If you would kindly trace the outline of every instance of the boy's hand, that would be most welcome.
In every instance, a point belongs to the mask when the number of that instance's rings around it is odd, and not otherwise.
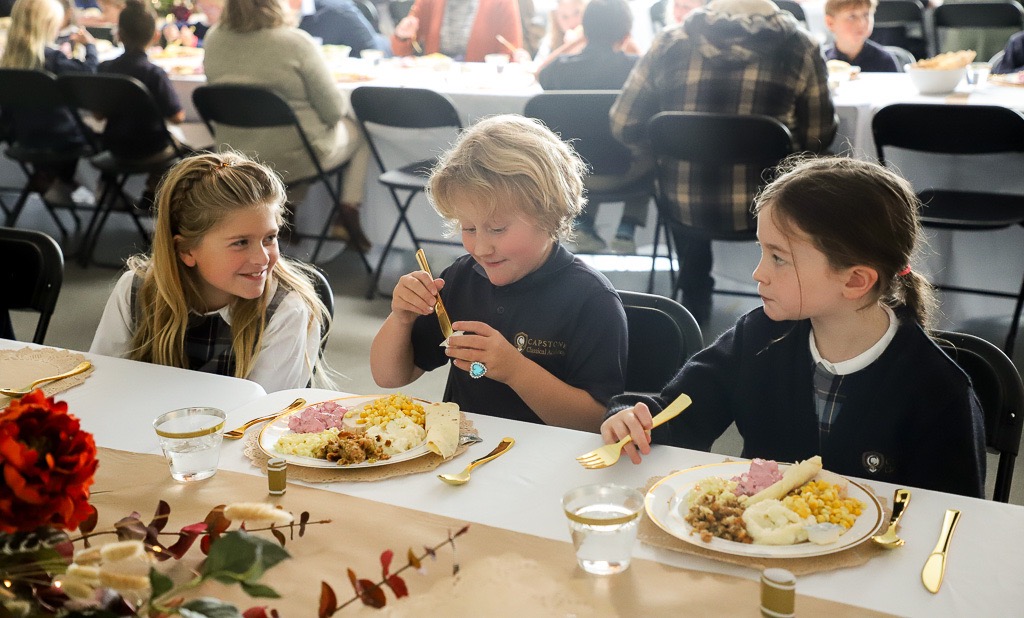
[[[444,286],[444,279],[432,279],[425,271],[415,271],[401,277],[393,291],[391,307],[393,312],[406,322],[410,323],[420,315],[429,315],[434,312],[434,308],[439,292]]]
[[[623,410],[604,421],[601,427],[601,433],[605,443],[611,444],[619,441],[627,435],[632,436],[632,441],[623,446],[623,451],[634,464],[639,464],[641,460],[641,453],[645,455],[650,454],[650,431],[653,427],[652,416],[647,406],[643,403],[637,403],[634,407]]]
[[[459,321],[452,324],[454,330],[468,333],[463,335],[453,335],[449,340],[449,344],[445,353],[452,358],[457,368],[468,372],[472,363],[476,362],[483,363],[486,368],[486,377],[506,384],[511,378],[517,365],[524,357],[501,333],[483,322],[469,321]]]

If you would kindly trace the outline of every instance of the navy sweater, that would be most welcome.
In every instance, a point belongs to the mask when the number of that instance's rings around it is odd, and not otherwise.
[[[733,421],[744,439],[743,458],[759,457],[792,463],[820,453],[826,469],[844,475],[983,498],[985,469],[984,415],[967,376],[926,334],[904,308],[897,311],[901,326],[882,356],[862,370],[846,376],[844,404],[826,439],[820,438],[812,388],[813,362],[809,348],[810,321],[773,322],[759,308],[744,316],[711,346],[695,355],[656,398],[631,395],[616,396],[609,407],[612,412],[642,400],[656,413],[683,391],[694,401],[680,416],[654,431],[654,442],[707,451]]]

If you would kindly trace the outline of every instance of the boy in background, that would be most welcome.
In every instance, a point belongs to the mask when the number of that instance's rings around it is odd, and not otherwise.
[[[835,38],[833,44],[825,49],[826,60],[840,60],[861,68],[862,72],[899,72],[896,60],[879,44],[869,39],[874,25],[874,15],[878,0],[827,0],[825,7],[825,24]]]

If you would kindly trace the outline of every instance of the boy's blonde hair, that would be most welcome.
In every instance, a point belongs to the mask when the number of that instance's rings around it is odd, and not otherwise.
[[[7,40],[0,63],[0,67],[5,68],[38,70],[44,67],[45,58],[44,51],[47,46],[54,41],[64,16],[64,8],[58,0],[18,0],[14,5],[11,12],[11,23],[7,36]]]
[[[877,10],[878,0],[826,0],[824,11],[826,15],[833,17],[837,16],[841,12],[845,10],[860,8],[869,8],[872,14]]]
[[[183,346],[190,310],[204,310],[199,274],[179,260],[179,251],[186,251],[199,244],[206,233],[229,214],[240,209],[271,207],[279,226],[283,220],[285,188],[279,177],[268,168],[237,153],[226,152],[221,154],[203,153],[178,162],[164,177],[157,190],[155,229],[151,255],[134,255],[127,264],[142,280],[133,308],[136,322],[128,358],[177,367],[188,367]],[[310,309],[310,325],[317,316],[326,334],[332,319],[313,287],[312,267],[281,256],[269,275],[262,295],[255,299],[235,298],[231,304],[232,347],[235,355],[235,377],[247,378],[260,352],[266,323],[266,310],[276,288],[272,281],[296,292]],[[319,354],[313,368],[314,378],[329,384],[329,378],[323,370]]]
[[[499,208],[509,208],[533,222],[555,239],[571,237],[573,219],[582,211],[584,205],[583,182],[586,166],[572,148],[537,120],[510,114],[486,118],[463,132],[451,149],[441,157],[430,178],[426,191],[434,207],[454,231],[459,215],[458,200],[472,197],[492,213]]]

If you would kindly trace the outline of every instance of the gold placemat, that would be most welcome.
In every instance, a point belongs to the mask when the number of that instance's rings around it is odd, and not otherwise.
[[[411,570],[402,573],[411,595],[398,600],[389,589],[385,611],[353,605],[335,615],[341,616],[486,616],[490,618],[563,618],[573,614],[590,618],[626,616],[759,616],[759,582],[746,578],[682,569],[635,557],[628,571],[611,577],[589,576],[578,568],[567,528],[564,540],[554,540],[475,523],[456,542],[455,558],[461,567],[457,576],[452,576],[453,552],[450,546],[438,549],[435,560],[424,560],[422,573]],[[165,533],[203,519],[214,505],[242,501],[270,501],[296,514],[308,510],[312,520],[332,518],[333,523],[307,526],[304,537],[289,537],[286,548],[292,556],[268,572],[262,581],[276,589],[281,599],[248,598],[238,587],[209,583],[188,593],[188,598],[212,596],[224,599],[243,609],[258,605],[269,606],[288,618],[316,616],[321,581],[329,583],[342,602],[353,595],[345,570],[351,567],[360,577],[380,579],[380,553],[387,548],[396,552],[392,570],[404,564],[408,547],[420,554],[424,545],[434,545],[465,525],[466,521],[298,485],[290,486],[282,497],[267,496],[266,478],[223,470],[207,480],[182,485],[171,480],[164,457],[101,448],[92,500],[99,513],[99,530],[108,529],[128,512],[141,511],[145,522],[160,499],[172,507]],[[878,616],[876,612],[801,594],[797,581],[796,615],[836,618]],[[160,563],[159,570],[173,569],[179,581],[189,579],[201,555],[195,547],[181,562]],[[437,487],[439,494],[470,495],[450,489],[434,479],[423,479]]]
[[[288,465],[288,480],[298,480],[314,483],[344,482],[371,482],[399,476],[432,471],[446,460],[438,454],[429,453],[423,456],[394,464],[370,467],[334,469],[330,468],[312,468],[295,465]],[[265,473],[269,458],[259,445],[259,433],[263,426],[259,424],[255,430],[251,430],[246,434],[243,454],[257,467]],[[460,411],[460,435],[477,435],[477,431],[472,422]],[[456,458],[468,449],[468,445],[460,444],[450,459]]]
[[[87,359],[83,354],[66,350],[47,348],[34,348],[27,347],[16,350],[0,350],[0,388],[24,388],[36,380],[68,371]],[[96,368],[92,367],[83,373],[44,385],[42,389],[46,395],[51,397],[83,383]],[[5,407],[11,398],[0,396],[0,408]]]
[[[858,566],[888,551],[868,541],[863,542],[851,548],[827,555],[802,558],[787,558],[783,559],[742,556],[722,553],[683,541],[660,528],[650,518],[645,510],[642,514],[638,531],[638,539],[649,545],[751,568],[759,571],[768,568],[783,568],[798,576],[807,574]],[[884,498],[879,498],[883,512],[883,521],[888,522],[891,511]],[[659,481],[664,477],[651,477],[641,491],[644,495]],[[865,491],[875,494],[869,486],[862,485]]]

